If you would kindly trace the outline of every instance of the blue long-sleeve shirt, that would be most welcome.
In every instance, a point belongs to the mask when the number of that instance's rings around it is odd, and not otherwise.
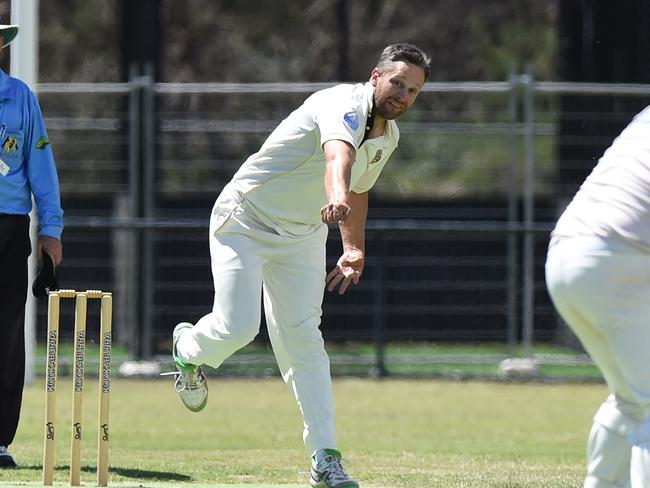
[[[0,69],[0,214],[18,214],[25,215],[31,212],[33,195],[39,221],[39,235],[54,237],[60,239],[63,227],[63,212],[61,208],[58,178],[52,150],[48,138],[40,107],[34,94],[25,83],[8,75]]]

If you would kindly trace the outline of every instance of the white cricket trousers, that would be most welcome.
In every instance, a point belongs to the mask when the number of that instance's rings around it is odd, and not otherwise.
[[[226,204],[216,205],[211,219],[210,240],[211,261],[215,292],[212,312],[200,319],[194,327],[182,335],[177,344],[177,351],[183,361],[196,365],[205,364],[215,368],[236,351],[253,340],[259,331],[261,316],[261,299],[262,295],[269,336],[281,374],[296,399],[304,420],[303,440],[310,453],[325,448],[336,448],[332,391],[329,360],[319,328],[325,282],[327,225],[321,225],[307,235],[295,237],[279,235],[245,214],[245,202],[224,215]]]
[[[586,350],[601,370],[611,394],[596,413],[588,444],[588,471],[584,488],[650,488],[650,255],[641,249],[620,239],[582,236],[560,239],[551,243],[546,262],[546,280],[548,289],[556,308],[581,341]]]

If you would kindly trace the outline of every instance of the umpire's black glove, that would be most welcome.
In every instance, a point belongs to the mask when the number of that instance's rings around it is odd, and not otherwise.
[[[38,298],[43,298],[47,297],[49,292],[58,289],[58,281],[56,275],[54,263],[52,258],[47,251],[43,248],[43,254],[37,275],[32,285],[32,291],[34,296]]]

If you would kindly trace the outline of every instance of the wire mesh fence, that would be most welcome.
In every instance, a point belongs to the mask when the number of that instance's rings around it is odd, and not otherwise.
[[[386,345],[406,341],[491,342],[506,345],[510,354],[522,341],[526,352],[533,341],[570,342],[570,336],[559,322],[546,293],[542,270],[549,231],[564,204],[619,129],[640,109],[650,88],[644,85],[606,85],[535,82],[529,73],[495,83],[427,83],[412,110],[399,121],[401,144],[371,194],[367,239],[367,267],[361,284],[343,297],[326,293],[322,329],[326,340],[373,342],[373,361],[381,366]],[[331,84],[155,84],[147,77],[137,77],[131,83],[42,85],[37,88],[59,168],[66,223],[61,281],[66,288],[114,290],[115,298],[115,340],[125,346],[131,357],[149,358],[169,351],[171,329],[178,321],[195,321],[212,307],[212,289],[207,234],[209,212],[215,197],[247,156],[257,150],[271,130],[312,92]],[[328,266],[334,263],[341,248],[334,227],[328,242]],[[45,306],[39,303],[37,337],[44,337]],[[264,326],[258,340],[265,344]]]

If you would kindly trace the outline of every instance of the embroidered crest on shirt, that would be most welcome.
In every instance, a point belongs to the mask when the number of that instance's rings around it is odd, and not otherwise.
[[[358,129],[359,125],[359,121],[356,112],[349,112],[345,114],[343,118],[346,124],[352,129],[356,131]]]
[[[369,163],[370,164],[374,164],[380,161],[382,157],[383,151],[384,150],[380,149],[378,150],[377,150],[375,155],[373,158]]]
[[[45,149],[46,146],[49,145],[49,139],[47,136],[43,136],[39,138],[35,145],[36,149]]]
[[[18,148],[16,139],[14,137],[8,136],[5,140],[2,145],[2,149],[6,152],[15,152]]]

